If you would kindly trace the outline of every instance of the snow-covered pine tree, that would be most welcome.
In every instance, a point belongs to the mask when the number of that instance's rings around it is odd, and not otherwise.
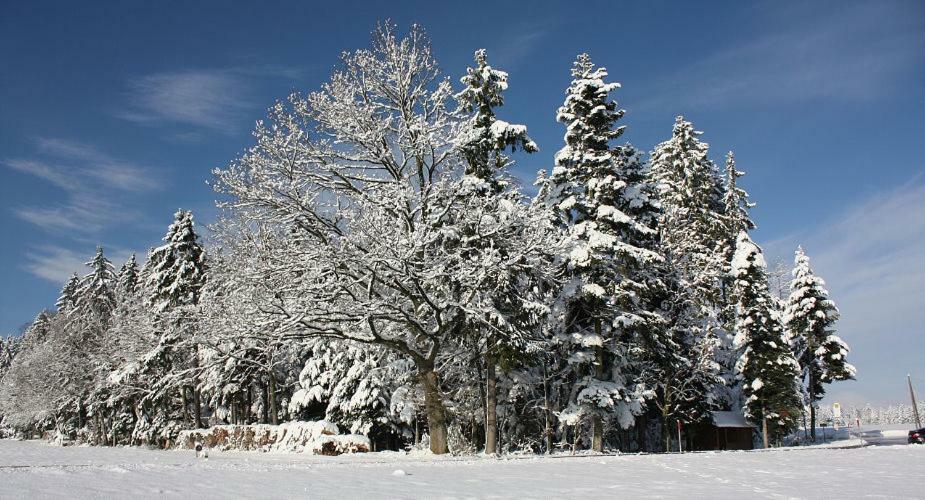
[[[121,267],[117,277],[116,294],[120,297],[124,297],[133,293],[137,290],[139,283],[139,266],[138,266],[135,253],[133,253],[129,259]]]
[[[738,179],[746,174],[737,170],[733,151],[729,151],[726,156],[725,171],[725,185],[722,191],[722,230],[719,243],[723,257],[723,270],[721,278],[721,303],[720,320],[726,335],[721,335],[716,355],[724,382],[723,387],[717,387],[717,404],[727,409],[734,409],[741,405],[741,388],[736,380],[735,364],[738,356],[732,344],[735,328],[735,300],[731,290],[734,279],[731,270],[731,264],[739,234],[743,231],[748,232],[757,228],[748,211],[755,206],[750,202],[748,193],[738,185]]]
[[[815,440],[816,404],[825,395],[825,385],[834,381],[854,379],[856,372],[855,367],[847,362],[848,346],[841,338],[836,335],[834,326],[839,317],[839,312],[834,302],[830,298],[823,279],[815,275],[810,265],[810,259],[799,246],[795,253],[794,268],[792,272],[791,290],[784,316],[785,325],[790,337],[790,345],[799,364],[810,411],[810,426],[812,439]]]
[[[391,411],[390,406],[393,392],[400,386],[401,381],[412,379],[413,365],[405,360],[399,359],[394,353],[385,348],[329,339],[315,339],[310,342],[312,352],[299,375],[300,388],[293,396],[288,409],[295,415],[308,411],[314,406],[324,413],[309,416],[328,419],[355,433],[360,433],[374,437],[382,437],[387,433],[401,434],[401,423]]]
[[[87,439],[93,437],[99,429],[95,422],[91,422],[89,417],[99,417],[93,413],[93,394],[95,381],[103,365],[100,359],[100,352],[116,306],[115,292],[116,274],[111,262],[105,255],[102,247],[98,246],[93,258],[85,264],[90,270],[78,283],[73,306],[66,316],[66,324],[62,325],[63,335],[57,340],[60,351],[61,370],[56,376],[66,384],[64,388],[70,399],[69,408],[62,407],[59,413],[76,419],[76,438]]]
[[[75,272],[65,284],[55,304],[56,310],[59,314],[68,314],[73,308],[77,299],[77,291],[81,280]]]
[[[469,115],[466,126],[458,142],[466,162],[465,175],[486,183],[493,192],[500,192],[506,185],[504,172],[513,163],[503,152],[509,148],[513,151],[520,149],[528,153],[538,152],[538,147],[528,135],[526,125],[512,124],[497,118],[495,109],[504,105],[503,92],[508,88],[508,74],[489,65],[487,61],[487,52],[483,49],[479,49],[474,56],[476,67],[467,69],[467,74],[459,80],[466,86],[463,90],[455,95],[462,113]]]
[[[105,330],[116,304],[115,291],[117,278],[115,270],[111,262],[104,254],[102,247],[97,247],[97,251],[92,260],[85,264],[92,270],[81,279],[77,290],[74,314],[79,315],[83,320],[93,322],[98,334]]]
[[[650,309],[654,291],[662,287],[653,269],[662,263],[662,257],[651,249],[656,233],[650,225],[635,218],[649,202],[640,186],[638,156],[631,146],[615,147],[610,143],[621,135],[624,127],[615,124],[625,114],[609,96],[620,84],[605,82],[607,71],[594,65],[587,54],[580,54],[574,64],[572,72],[573,80],[566,92],[565,101],[556,118],[566,125],[565,146],[556,154],[556,165],[542,189],[568,247],[565,268],[569,280],[562,289],[554,312],[559,340],[567,352],[571,382],[570,407],[562,412],[562,421],[579,424],[584,415],[591,419],[592,449],[603,451],[604,419],[614,419],[623,428],[632,425],[634,416],[642,411],[646,390],[632,377],[631,360],[635,334],[647,334],[662,328],[662,317]]]
[[[48,312],[43,309],[30,324],[23,335],[23,340],[28,339],[28,343],[41,343],[46,339],[50,328],[50,316]]]
[[[736,250],[732,260],[733,289],[732,293],[736,301],[735,346],[741,353],[736,365],[745,398],[743,410],[747,419],[762,427],[766,445],[772,438],[779,439],[794,428],[800,408],[800,397],[795,382],[799,367],[789,347],[775,302],[768,288],[766,264],[761,250],[743,230],[737,239]]]
[[[749,195],[744,189],[738,186],[738,179],[746,174],[742,171],[737,170],[733,151],[728,151],[726,159],[726,182],[723,199],[725,220],[728,234],[732,234],[733,248],[738,235],[743,231],[749,232],[757,227],[751,218],[749,210],[756,205],[749,201]]]
[[[206,265],[205,252],[198,240],[198,236],[194,229],[193,215],[190,211],[178,210],[174,216],[174,221],[169,227],[163,240],[165,244],[152,250],[148,258],[147,285],[150,291],[150,299],[153,306],[162,312],[185,306],[194,306],[198,303],[201,289],[205,282]]]
[[[721,201],[717,199],[718,189],[715,167],[708,157],[709,146],[697,138],[703,133],[695,130],[692,124],[679,115],[674,125],[671,139],[656,146],[650,161],[650,174],[656,185],[662,212],[660,223],[662,245],[673,266],[680,271],[686,289],[691,291],[699,306],[710,308],[719,303],[720,281],[722,269],[722,242],[719,237],[723,232],[723,217],[717,206]]]
[[[164,244],[150,251],[144,272],[149,303],[160,316],[159,321],[164,332],[158,349],[161,367],[176,376],[164,379],[161,397],[169,397],[168,390],[179,390],[182,402],[181,413],[185,419],[189,419],[187,399],[187,392],[191,390],[193,397],[192,423],[198,427],[202,427],[200,398],[197,379],[198,364],[198,351],[190,346],[197,321],[197,308],[202,288],[206,280],[206,256],[194,228],[193,214],[189,211],[178,210],[163,240]]]
[[[500,258],[511,257],[507,239],[484,230],[487,221],[503,216],[507,204],[522,202],[522,196],[516,191],[505,192],[510,185],[507,176],[507,169],[513,162],[504,152],[509,147],[512,152],[520,149],[528,153],[536,152],[538,148],[528,135],[525,125],[511,124],[496,117],[496,109],[504,104],[503,92],[508,88],[508,74],[488,65],[486,50],[480,49],[474,55],[476,67],[467,69],[467,74],[460,79],[466,87],[455,96],[462,113],[469,116],[458,144],[467,163],[460,192],[465,205],[474,205],[474,210],[462,210],[455,224],[462,235],[462,243],[471,249],[464,257],[475,259],[485,250],[500,251]],[[523,290],[515,290],[519,281],[516,276],[502,275],[498,282],[489,284],[484,288],[491,291],[483,299],[486,307],[494,310],[496,318],[486,313],[470,320],[470,329],[476,338],[476,345],[484,345],[485,385],[485,453],[492,454],[497,453],[497,363],[511,365],[514,358],[524,350],[518,330],[518,320],[524,319],[523,302],[517,299],[523,296]],[[494,324],[481,325],[486,321]]]
[[[669,430],[675,422],[694,423],[709,417],[709,411],[713,409],[716,389],[723,382],[718,374],[720,368],[715,359],[719,331],[720,281],[723,267],[722,230],[721,197],[714,164],[708,158],[708,145],[697,138],[701,133],[679,115],[674,125],[671,138],[656,147],[650,158],[649,177],[655,185],[660,208],[659,231],[661,250],[667,261],[669,300],[665,303],[666,315],[673,339],[680,346],[679,355],[665,376],[657,403],[663,419],[663,439],[669,440]]]
[[[17,348],[18,340],[11,335],[4,338],[0,338],[0,382],[2,382],[3,377],[9,369],[18,350]],[[0,415],[0,423],[2,423],[2,415]]]

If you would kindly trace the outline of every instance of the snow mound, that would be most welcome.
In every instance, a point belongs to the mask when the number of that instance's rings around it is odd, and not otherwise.
[[[343,453],[354,453],[367,452],[372,448],[369,439],[361,435],[339,435],[340,431],[336,424],[325,420],[313,422],[289,422],[278,425],[259,424],[251,425],[220,425],[205,429],[186,430],[180,433],[177,447],[181,449],[195,449],[196,443],[202,443],[205,447],[225,451],[246,451],[311,453],[325,455],[339,455]]]

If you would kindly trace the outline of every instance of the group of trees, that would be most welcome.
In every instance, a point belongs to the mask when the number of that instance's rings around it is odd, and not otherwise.
[[[403,37],[388,23],[374,32],[372,48],[344,54],[342,65],[318,91],[277,103],[255,129],[255,145],[215,175],[222,213],[207,251],[198,240],[190,212],[179,211],[161,246],[151,250],[140,269],[134,257],[117,272],[99,249],[85,277],[72,277],[52,313],[42,311],[22,338],[7,341],[0,359],[0,413],[2,425],[26,432],[55,429],[59,436],[101,443],[169,443],[180,429],[210,425],[326,418],[389,447],[428,440],[432,452],[623,448],[655,450],[668,446],[673,425],[709,422],[711,409],[739,409],[774,438],[792,430],[803,409],[822,398],[825,384],[855,375],[845,360],[848,348],[832,331],[839,313],[800,249],[788,302],[773,293],[762,251],[747,235],[755,227],[731,152],[721,172],[692,124],[679,116],[670,137],[647,156],[630,144],[618,144],[624,112],[612,97],[619,85],[585,53],[577,57],[557,120],[565,126],[565,142],[550,173],[540,172],[534,198],[524,194],[509,172],[511,151],[538,152],[525,127],[499,119],[509,75],[492,67],[481,49],[456,90],[439,70],[424,32],[415,26]]]
[[[916,424],[915,411],[911,404],[899,404],[877,407],[868,404],[862,407],[841,404],[841,417],[836,418],[833,413],[832,407],[828,405],[820,406],[817,411],[817,417],[820,422],[829,423],[837,422],[841,426],[856,425],[856,420],[859,420],[862,426],[871,425]],[[925,404],[917,403],[919,416],[925,415]]]

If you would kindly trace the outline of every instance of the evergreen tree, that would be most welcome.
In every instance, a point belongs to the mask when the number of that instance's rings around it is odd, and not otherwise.
[[[76,273],[74,273],[64,286],[56,302],[56,309],[58,313],[67,315],[73,308],[77,300],[77,293],[80,283],[80,279]]]
[[[839,317],[839,312],[834,302],[830,298],[823,279],[815,275],[810,265],[810,259],[800,246],[795,253],[793,277],[790,287],[791,291],[785,311],[785,324],[790,337],[790,343],[801,370],[801,377],[810,410],[810,426],[812,439],[815,440],[816,404],[825,394],[825,385],[834,381],[854,379],[856,372],[856,368],[847,362],[848,345],[835,334],[834,326]]]
[[[50,317],[47,311],[43,309],[36,317],[29,326],[23,335],[23,340],[28,340],[29,344],[41,343],[47,338],[50,327]]]
[[[742,231],[750,231],[757,228],[748,211],[756,205],[750,202],[748,193],[738,185],[738,179],[746,174],[744,172],[737,170],[733,151],[728,151],[726,159],[726,183],[723,196],[724,214],[727,228],[727,234],[731,235],[730,239],[733,250],[730,254],[734,253],[735,242]]]
[[[170,410],[169,400],[173,391],[179,390],[181,405],[180,411],[188,426],[193,423],[202,428],[200,397],[198,386],[198,351],[189,349],[194,340],[194,332],[197,321],[197,308],[206,277],[205,253],[194,230],[193,214],[188,211],[180,210],[175,213],[174,220],[163,239],[165,244],[150,251],[143,275],[146,279],[147,300],[159,316],[158,323],[163,332],[161,340],[153,355],[147,360],[153,370],[165,375],[154,392],[156,398]],[[193,397],[192,422],[190,421],[187,394],[191,389]],[[172,425],[169,414],[161,416],[163,425]]]
[[[671,139],[658,145],[652,155],[650,175],[657,186],[662,213],[660,224],[662,244],[674,267],[679,270],[685,286],[691,290],[699,306],[712,306],[719,303],[720,277],[722,269],[722,244],[723,222],[720,194],[722,190],[717,178],[715,166],[708,158],[709,145],[697,139],[703,132],[696,131],[691,123],[678,116],[674,125]]]
[[[460,78],[465,88],[455,96],[463,113],[470,114],[465,131],[459,141],[466,163],[465,174],[488,184],[492,191],[499,192],[505,187],[504,171],[511,165],[511,160],[504,154],[504,150],[510,147],[513,152],[518,148],[530,154],[539,150],[527,133],[526,125],[511,124],[496,117],[495,109],[504,105],[503,92],[508,88],[508,73],[494,68],[488,64],[486,50],[480,49],[475,54],[476,68],[467,68],[467,75]]]
[[[136,260],[136,255],[133,253],[129,259],[121,266],[117,279],[117,293],[120,297],[124,297],[135,292],[139,285],[139,267]]]
[[[692,124],[679,116],[674,125],[671,139],[658,145],[651,156],[649,175],[655,185],[661,212],[658,225],[661,249],[667,261],[669,298],[664,305],[672,337],[680,347],[679,355],[666,373],[657,402],[663,418],[663,434],[667,449],[668,431],[675,422],[695,423],[707,418],[714,407],[716,392],[722,381],[718,374],[720,368],[715,359],[720,330],[721,276],[723,265],[722,238],[721,192],[714,165],[708,158],[708,145],[697,138],[702,133],[693,129]]]
[[[148,256],[146,285],[150,291],[150,301],[157,310],[163,312],[179,307],[198,304],[201,290],[205,282],[206,263],[204,251],[194,230],[193,214],[189,211],[179,210],[175,215],[175,220],[170,226],[163,240],[165,244],[152,250]]]
[[[721,336],[716,355],[721,368],[721,374],[724,380],[724,386],[717,391],[717,403],[727,409],[735,408],[741,405],[741,388],[736,379],[735,365],[737,357],[732,341],[735,329],[735,299],[731,293],[733,279],[731,265],[738,237],[742,231],[749,232],[757,227],[750,217],[749,211],[755,204],[748,201],[749,195],[745,190],[738,186],[738,179],[746,174],[736,168],[734,154],[731,150],[726,157],[726,166],[725,185],[722,191],[722,232],[719,243],[723,257],[723,272],[721,278],[721,305],[720,320],[726,334]]]
[[[469,249],[460,255],[465,259],[481,259],[487,250],[502,259],[511,258],[510,240],[506,235],[485,231],[487,221],[504,217],[508,204],[522,202],[522,196],[516,191],[505,191],[510,186],[507,170],[513,161],[503,152],[509,147],[512,152],[519,148],[528,153],[536,152],[538,148],[528,135],[525,125],[511,124],[496,117],[496,109],[504,104],[503,92],[508,88],[508,74],[488,65],[486,51],[482,49],[475,52],[476,68],[467,68],[467,74],[460,79],[466,87],[455,96],[462,112],[470,115],[459,143],[466,165],[460,197],[464,208],[455,223],[462,236],[461,243]],[[480,302],[494,312],[495,320],[491,319],[492,314],[479,314],[469,320],[471,333],[476,334],[475,343],[484,351],[485,395],[485,454],[497,453],[497,364],[510,366],[525,349],[519,334],[526,328],[531,316],[523,312],[523,290],[517,290],[517,285],[524,282],[523,276],[505,274],[485,288],[489,291]]]
[[[556,118],[566,125],[565,146],[556,154],[556,165],[543,190],[569,248],[564,270],[570,279],[562,289],[555,312],[559,329],[558,340],[568,352],[568,369],[572,383],[570,405],[561,415],[567,423],[579,423],[585,414],[591,418],[593,450],[603,451],[603,421],[615,418],[623,428],[632,425],[634,415],[642,411],[646,390],[633,375],[631,361],[639,344],[634,343],[635,335],[645,335],[660,329],[663,319],[651,309],[651,300],[662,286],[652,269],[664,260],[652,248],[656,233],[652,227],[634,217],[642,214],[650,203],[642,189],[638,155],[631,146],[614,147],[610,143],[622,134],[624,128],[615,124],[625,114],[609,96],[620,84],[605,82],[606,68],[596,68],[587,54],[580,54],[572,70],[573,81],[566,92],[565,101]]]
[[[800,398],[795,382],[799,367],[788,346],[778,312],[768,287],[766,264],[761,249],[742,231],[737,240],[736,251],[732,260],[733,294],[736,300],[735,347],[742,352],[736,366],[743,389],[745,399],[743,408],[746,418],[762,426],[766,446],[772,436],[779,439],[794,428],[800,405]]]
[[[9,336],[5,338],[0,338],[0,381],[1,381],[13,362],[16,353],[14,337]],[[0,415],[0,421],[2,421],[2,415]]]
[[[97,251],[92,260],[85,264],[92,270],[81,279],[78,286],[74,312],[84,320],[93,322],[95,327],[100,331],[104,329],[108,323],[116,304],[115,297],[115,288],[117,277],[113,265],[104,255],[102,247],[97,247]]]

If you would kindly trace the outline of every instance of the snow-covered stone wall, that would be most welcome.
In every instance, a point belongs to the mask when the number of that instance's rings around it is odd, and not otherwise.
[[[326,455],[338,455],[346,453],[368,452],[371,448],[369,439],[361,435],[339,435],[340,431],[336,424],[324,420],[315,422],[289,422],[278,425],[257,424],[253,425],[220,425],[209,428],[181,431],[176,447],[183,449],[194,449],[197,443],[202,443],[205,447],[226,451],[260,451],[303,452]]]

